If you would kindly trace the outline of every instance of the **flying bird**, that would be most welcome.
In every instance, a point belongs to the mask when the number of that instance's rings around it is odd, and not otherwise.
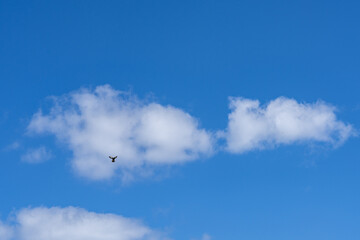
[[[117,157],[118,156],[113,157],[109,156],[110,159],[112,159],[112,162],[115,162],[115,160]]]

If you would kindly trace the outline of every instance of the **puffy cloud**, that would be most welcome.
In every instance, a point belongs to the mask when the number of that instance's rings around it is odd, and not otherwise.
[[[145,104],[128,94],[114,90],[108,85],[98,87],[93,91],[84,89],[59,98],[55,98],[54,105],[48,114],[44,114],[40,111],[34,115],[28,127],[29,131],[33,133],[49,133],[55,135],[57,139],[66,142],[74,154],[72,165],[76,171],[83,176],[93,179],[104,179],[112,177],[118,168],[122,171],[122,176],[131,178],[135,174],[148,174],[147,169],[155,166],[176,164],[185,162],[209,155],[213,152],[213,139],[211,133],[199,128],[197,120],[182,110],[171,106],[164,106],[154,102]],[[112,164],[108,159],[108,155],[118,155],[116,164]]]
[[[101,214],[87,211],[80,208],[70,207],[62,208],[54,207],[50,208],[41,207],[37,208],[22,209],[15,216],[13,226],[5,226],[4,229],[9,232],[2,235],[0,224],[0,237],[5,236],[5,240],[62,240],[67,239],[76,240],[158,240],[165,239],[162,234],[151,229],[143,224],[138,220],[126,218],[115,214]],[[14,231],[14,235],[10,230],[12,227]]]
[[[83,89],[61,97],[54,97],[54,104],[48,113],[38,112],[33,116],[28,127],[29,132],[37,134],[46,133],[53,135],[59,140],[65,142],[73,153],[72,165],[77,173],[91,179],[109,179],[119,172],[123,180],[130,180],[138,176],[148,176],[153,174],[153,170],[160,166],[177,164],[194,160],[203,156],[209,156],[214,152],[215,139],[210,132],[200,128],[197,120],[179,108],[161,105],[155,102],[145,103],[126,93],[115,90],[108,85],[97,87],[94,91]],[[318,102],[311,104],[299,103],[292,99],[280,97],[263,106],[256,100],[237,98],[230,98],[230,107],[232,111],[229,115],[228,128],[224,131],[219,131],[219,136],[226,138],[226,150],[233,153],[240,153],[255,149],[263,149],[282,144],[289,144],[297,142],[323,142],[337,146],[341,144],[355,132],[352,126],[336,119],[334,107],[323,102]],[[35,162],[47,155],[46,151],[39,149],[22,156],[24,160]],[[113,165],[107,155],[118,155],[117,162]]]
[[[292,99],[280,97],[261,107],[259,101],[240,98],[230,98],[230,107],[232,111],[228,116],[229,120],[227,130],[221,134],[227,139],[227,150],[234,153],[240,153],[255,149],[261,149],[281,144],[288,144],[296,142],[311,141],[330,143],[336,146],[341,144],[350,136],[355,133],[353,127],[336,119],[335,108],[323,102],[317,102],[312,104],[300,103]]]
[[[49,160],[52,156],[51,152],[48,150],[43,146],[40,147],[35,149],[30,149],[21,157],[22,161],[24,161],[30,163],[40,163]]]

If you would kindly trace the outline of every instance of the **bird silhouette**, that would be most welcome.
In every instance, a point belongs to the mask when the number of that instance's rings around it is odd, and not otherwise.
[[[118,156],[113,157],[109,156],[110,159],[112,159],[112,162],[115,162],[115,160],[117,157]]]

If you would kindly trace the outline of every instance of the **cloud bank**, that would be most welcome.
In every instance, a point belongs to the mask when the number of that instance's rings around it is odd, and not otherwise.
[[[241,98],[230,98],[230,109],[232,110],[228,117],[228,127],[222,134],[226,139],[227,144],[226,148],[229,152],[236,153],[241,153],[256,149],[262,149],[272,147],[281,144],[289,144],[297,142],[305,142],[312,141],[328,143],[337,146],[341,144],[352,135],[354,134],[354,130],[351,125],[344,123],[336,119],[335,108],[323,102],[317,102],[313,104],[299,103],[295,100],[283,97],[279,97],[264,106],[260,106],[260,101]]]
[[[119,173],[123,180],[131,180],[137,177],[152,176],[152,170],[162,166],[168,166],[195,160],[199,158],[213,155],[215,147],[233,153],[239,153],[259,149],[264,149],[286,144],[319,142],[339,146],[355,132],[352,126],[337,119],[334,107],[324,102],[319,101],[315,103],[299,103],[292,99],[280,97],[262,106],[259,101],[241,98],[230,98],[230,112],[226,129],[218,132],[217,137],[225,139],[225,147],[218,147],[218,139],[210,131],[200,128],[197,120],[183,110],[169,105],[165,106],[154,102],[146,103],[140,101],[130,94],[115,90],[108,85],[98,86],[95,90],[83,89],[61,97],[54,98],[54,103],[48,113],[38,112],[33,116],[28,127],[29,132],[35,134],[46,134],[54,135],[56,139],[66,143],[73,153],[72,166],[76,173],[87,178],[95,180],[108,179]],[[47,155],[41,148],[24,156],[24,160],[35,162]],[[119,156],[115,164],[108,159],[109,155]]]
[[[24,209],[16,213],[12,224],[6,225],[0,223],[0,238],[3,240],[60,240],[68,239],[75,240],[165,240],[162,234],[149,228],[139,221],[134,219],[127,218],[113,214],[103,214],[86,211],[85,209],[70,207],[62,208],[54,207],[50,208],[40,207],[34,208]]]
[[[93,91],[86,89],[55,99],[53,106],[48,114],[44,114],[40,111],[34,115],[28,127],[29,132],[36,133],[49,133],[55,135],[60,140],[68,144],[74,155],[72,162],[73,168],[81,175],[91,179],[104,179],[111,178],[119,168],[124,176],[130,176],[136,172],[141,172],[149,166],[170,165],[191,161],[200,157],[211,155],[213,151],[213,138],[211,133],[199,127],[198,121],[187,113],[172,106],[164,106],[154,102],[145,104],[126,94],[115,90],[108,85],[98,87]],[[107,155],[118,155],[117,164],[111,164]]]

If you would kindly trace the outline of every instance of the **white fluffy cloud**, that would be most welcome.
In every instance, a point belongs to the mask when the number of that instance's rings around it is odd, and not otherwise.
[[[284,97],[280,97],[272,101],[265,106],[260,106],[260,101],[240,98],[230,98],[230,107],[232,111],[229,115],[229,120],[227,129],[223,134],[227,141],[227,150],[234,153],[240,153],[255,149],[261,149],[281,144],[288,144],[296,142],[310,141],[314,141],[330,143],[336,145],[343,143],[346,139],[354,133],[352,126],[337,120],[334,107],[322,102],[317,102],[313,104],[304,104]]]
[[[52,156],[51,152],[48,150],[43,146],[40,147],[35,149],[30,149],[21,157],[22,161],[24,161],[30,163],[40,163],[49,160]]]
[[[200,128],[197,120],[181,109],[170,106],[164,106],[154,102],[148,103],[143,103],[129,94],[115,90],[108,85],[97,87],[94,91],[83,89],[61,97],[54,98],[54,104],[48,113],[40,111],[33,116],[28,128],[29,132],[37,134],[46,133],[53,135],[59,140],[66,143],[73,153],[72,165],[77,173],[91,179],[109,179],[119,172],[124,180],[132,179],[138,175],[143,176],[151,175],[151,171],[157,166],[170,165],[191,161],[203,156],[208,156],[212,154],[216,140],[210,132]],[[280,97],[261,107],[259,101],[240,98],[230,98],[230,107],[232,111],[229,115],[228,128],[224,131],[219,131],[219,135],[226,139],[226,150],[233,153],[241,153],[251,150],[268,148],[283,144],[289,144],[297,142],[322,142],[339,145],[355,132],[352,126],[336,119],[335,108],[323,102],[318,102],[311,104],[299,103],[292,99]],[[23,155],[23,160],[31,162],[37,162],[49,156],[45,150],[41,148]],[[118,155],[117,162],[113,163],[108,159],[108,155]]]
[[[0,225],[0,235],[1,239],[12,240],[62,240],[66,239],[77,240],[158,240],[165,239],[162,234],[149,228],[138,220],[126,218],[115,214],[101,214],[87,211],[83,209],[72,207],[60,208],[56,207],[50,208],[39,207],[35,208],[24,209],[20,211],[15,215],[14,222],[10,225]]]
[[[104,179],[112,177],[118,168],[126,176],[143,171],[148,166],[170,165],[193,160],[201,156],[211,155],[213,148],[213,139],[211,133],[199,128],[197,120],[182,110],[171,106],[165,106],[155,103],[144,104],[125,93],[114,90],[107,85],[97,87],[94,91],[85,89],[60,98],[55,98],[55,103],[48,114],[44,114],[40,111],[34,115],[28,127],[29,131],[33,133],[49,133],[55,135],[57,139],[66,142],[74,154],[72,165],[77,172],[83,176],[93,179]],[[108,160],[108,155],[118,155],[117,163],[113,164]]]

